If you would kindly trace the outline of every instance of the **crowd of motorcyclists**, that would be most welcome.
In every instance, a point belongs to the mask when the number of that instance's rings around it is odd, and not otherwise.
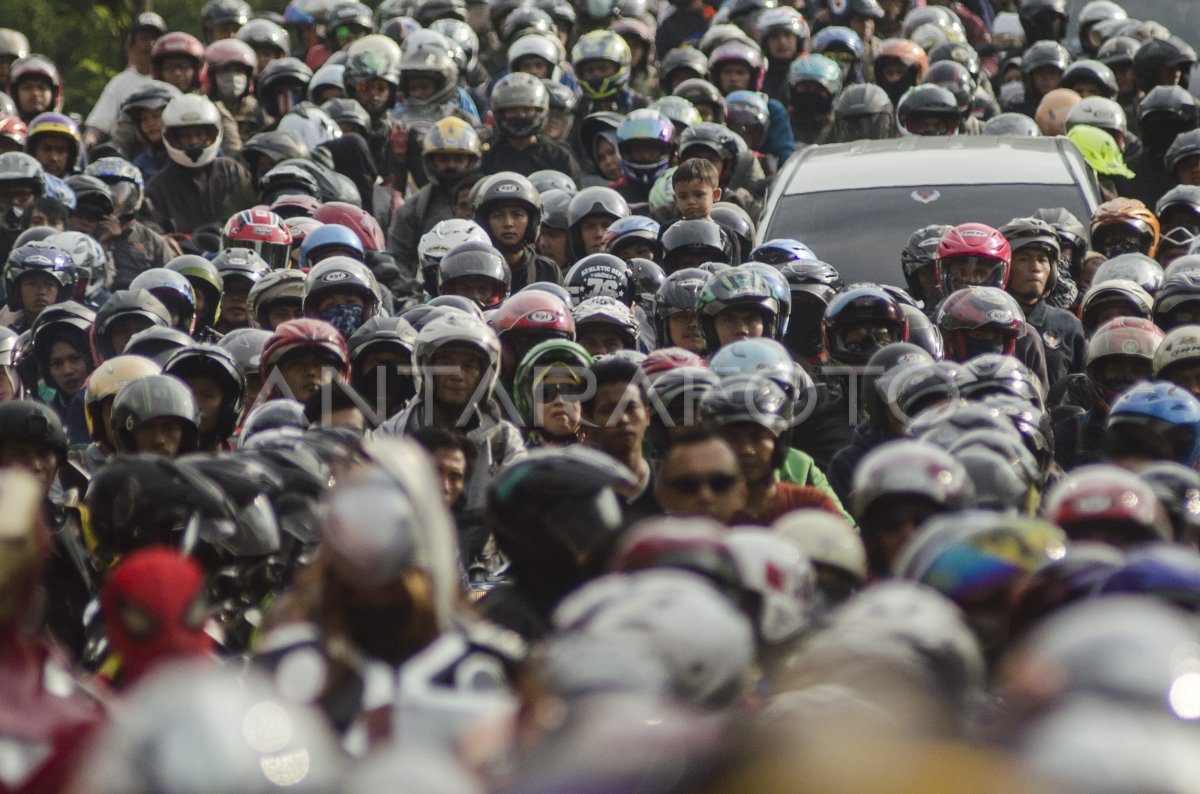
[[[1196,32],[1131,18],[1117,1],[1090,0],[1071,18],[1066,0],[586,0],[384,0],[380,3],[292,0],[281,15],[234,0],[208,0],[195,20],[134,16],[124,43],[128,62],[82,116],[62,112],[78,101],[32,30],[0,29],[0,647],[0,792],[202,793],[900,791],[1192,792],[1200,776],[1200,231],[1200,110],[1190,89]],[[936,207],[895,258],[889,284],[861,283],[838,269],[853,248],[813,251],[802,239],[761,239],[755,223],[781,164],[804,147],[868,139],[957,135],[1066,136],[1090,165],[1103,203],[1087,218],[1060,207],[1014,206],[1006,223],[940,225]]]

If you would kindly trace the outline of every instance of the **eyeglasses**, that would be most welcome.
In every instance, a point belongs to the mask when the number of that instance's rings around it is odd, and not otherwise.
[[[736,486],[740,480],[737,475],[721,472],[704,475],[685,475],[667,480],[666,484],[673,490],[684,495],[697,495],[705,486],[716,495],[726,494]]]
[[[579,400],[583,393],[584,389],[582,384],[570,383],[555,383],[551,384],[543,384],[535,391],[541,401],[547,403],[552,402],[561,396],[565,400]]]

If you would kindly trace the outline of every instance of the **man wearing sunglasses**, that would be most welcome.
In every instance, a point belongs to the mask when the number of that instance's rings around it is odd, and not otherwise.
[[[715,434],[696,432],[680,439],[671,445],[664,455],[655,478],[655,497],[665,514],[682,517],[707,516],[727,525],[746,506],[747,490],[736,456],[727,442]]]

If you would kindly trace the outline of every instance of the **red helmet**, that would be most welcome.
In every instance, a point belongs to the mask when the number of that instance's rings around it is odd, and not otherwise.
[[[291,231],[280,216],[268,210],[262,209],[251,209],[242,211],[232,216],[227,222],[222,233],[222,248],[240,247],[254,250],[267,262],[272,269],[281,269],[287,267],[292,241]]]
[[[1024,335],[1026,329],[1021,308],[1007,292],[999,288],[972,286],[952,292],[938,308],[937,324],[943,335],[947,358],[961,363],[977,355],[987,353],[1014,354],[1017,339]],[[981,331],[995,331],[993,340],[980,337]]]
[[[945,295],[967,286],[986,286],[1006,288],[1011,268],[1011,248],[1007,240],[998,230],[981,223],[967,223],[952,228],[944,234],[938,244],[936,263],[938,279]],[[956,265],[962,268],[971,268],[967,273],[953,274]]]
[[[27,136],[27,125],[15,116],[0,117],[0,140],[6,140],[16,145],[20,150],[24,150]]]
[[[1134,542],[1171,539],[1166,517],[1151,486],[1125,469],[1104,463],[1077,468],[1051,489],[1046,498],[1045,514],[1049,520],[1063,528],[1071,539],[1095,539],[1094,532],[1115,529],[1127,534],[1126,541]]]
[[[698,367],[703,368],[707,366],[703,358],[692,352],[679,347],[667,347],[658,349],[652,352],[643,360],[639,366],[643,373],[652,381],[656,375],[675,369],[683,367]]]
[[[571,311],[562,299],[548,292],[533,290],[512,295],[490,315],[489,324],[501,341],[502,367],[506,375],[515,370],[517,364],[532,347],[541,342],[551,339],[575,340],[575,324]]]
[[[260,358],[259,373],[264,382],[268,379],[270,371],[278,365],[283,356],[301,348],[316,348],[329,354],[336,359],[343,378],[349,378],[350,364],[349,352],[343,336],[330,324],[322,320],[311,318],[300,318],[281,323],[266,341]]]
[[[385,247],[385,238],[382,228],[372,215],[361,208],[345,202],[333,201],[323,205],[312,215],[315,219],[327,224],[339,224],[350,228],[360,239],[364,248],[369,251],[382,251]]]
[[[196,72],[196,85],[202,85],[205,81],[205,49],[201,42],[190,34],[176,31],[167,34],[157,39],[151,51],[151,75],[156,80],[163,80],[162,71],[162,62],[166,57],[179,56],[189,57],[194,60]]]
[[[250,78],[246,90],[246,95],[253,95],[255,89],[254,76],[257,65],[255,53],[249,45],[237,39],[225,39],[210,43],[203,54],[207,72],[212,72],[230,66],[241,66],[248,70]],[[208,83],[208,94],[215,99],[216,95],[215,79],[210,79]]]

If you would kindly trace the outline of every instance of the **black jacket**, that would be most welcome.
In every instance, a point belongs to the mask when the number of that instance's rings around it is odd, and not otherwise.
[[[501,137],[494,141],[490,149],[483,155],[482,170],[484,174],[493,174],[502,171],[512,171],[526,176],[540,170],[555,170],[570,176],[577,186],[582,184],[582,175],[578,162],[567,147],[556,142],[540,139],[524,149],[519,150],[512,146],[507,138]]]
[[[188,234],[198,227],[208,224],[223,225],[231,214],[254,204],[250,174],[242,164],[230,158],[219,157],[211,163],[198,169],[186,168],[173,161],[151,178],[145,189],[146,198],[152,203],[152,217],[163,230]]]

